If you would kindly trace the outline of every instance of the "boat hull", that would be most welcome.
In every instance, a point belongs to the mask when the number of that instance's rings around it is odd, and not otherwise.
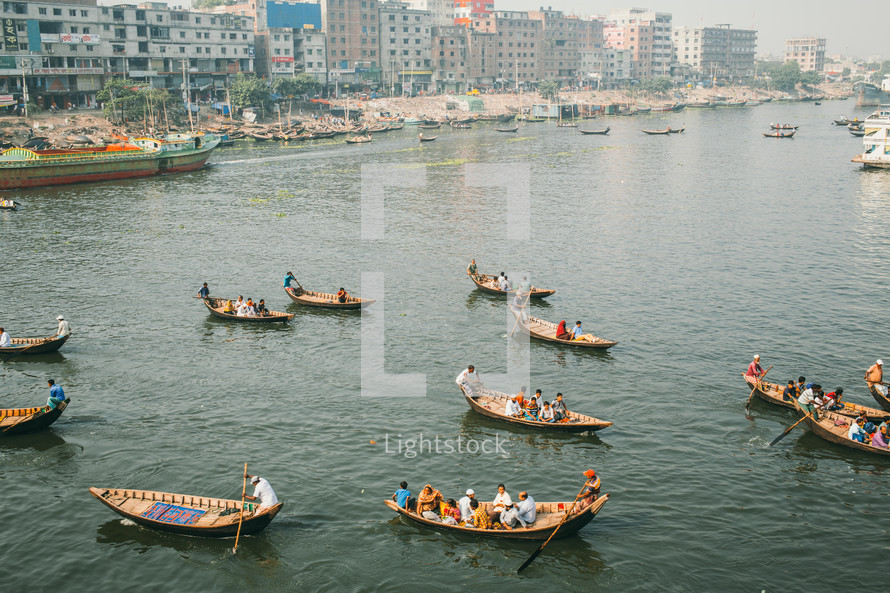
[[[471,408],[476,412],[484,416],[510,424],[543,431],[554,432],[572,433],[593,432],[612,426],[612,422],[591,420],[586,422],[567,423],[553,422],[540,422],[517,418],[512,418],[483,405],[473,397],[469,395],[463,387],[459,386],[461,391]]]
[[[0,436],[11,436],[39,431],[48,427],[54,423],[61,415],[71,400],[67,399],[58,405],[54,409],[44,412],[42,408],[30,417],[26,417],[21,421],[11,425],[6,426],[0,425]],[[0,411],[1,416],[3,411]]]
[[[71,335],[70,334],[57,338],[47,338],[43,339],[37,338],[12,339],[13,346],[4,348],[0,348],[0,358],[4,358],[21,354],[41,354],[55,352],[59,350]]]

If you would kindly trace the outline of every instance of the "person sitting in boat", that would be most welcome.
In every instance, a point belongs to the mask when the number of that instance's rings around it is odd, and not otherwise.
[[[472,511],[472,514],[470,518],[472,525],[468,521],[467,526],[471,526],[477,529],[491,529],[491,524],[488,513],[485,512],[484,508],[480,506],[479,502],[475,499],[472,499],[469,504]]]
[[[762,368],[760,365],[760,355],[755,354],[753,361],[749,365],[747,370],[745,374],[746,378],[749,382],[756,383],[760,380],[764,373]]]
[[[477,273],[477,268],[476,264],[475,259],[473,259],[467,268],[467,274],[471,276],[475,276]]]
[[[345,289],[341,287],[337,293],[337,301],[340,303],[346,303],[350,296]]]
[[[246,316],[251,317],[256,317],[257,313],[255,304],[249,296],[246,305]]]
[[[526,525],[519,515],[516,505],[512,504],[507,504],[505,510],[500,513],[500,522],[504,529],[511,530],[519,525],[526,528]]]
[[[540,409],[539,401],[537,397],[530,397],[527,402],[524,409],[525,418],[528,420],[533,420],[537,422]]]
[[[246,303],[243,298],[244,297],[239,295],[238,300],[234,303],[236,315],[241,316],[245,316],[244,311],[246,307]]]
[[[783,401],[790,402],[800,396],[793,380],[789,380],[787,385],[783,391],[782,395]]]
[[[571,340],[573,334],[566,329],[566,320],[561,320],[556,331],[556,338],[560,340]]]
[[[460,386],[472,397],[474,397],[473,393],[477,387],[481,387],[481,382],[478,374],[473,365],[469,365],[465,370],[460,373],[456,379],[456,383]]]
[[[799,376],[798,380],[795,386],[798,397],[806,388],[806,378],[803,376]]]
[[[459,525],[461,518],[461,512],[457,505],[457,503],[453,498],[449,498],[445,503],[445,506],[443,510],[442,521],[444,524],[453,525]]]
[[[269,311],[266,307],[264,299],[260,299],[260,300],[256,307],[256,312],[257,316],[265,317],[270,315]]]
[[[556,422],[567,422],[569,418],[568,415],[568,411],[562,393],[556,393],[556,399],[551,402],[551,406],[554,414],[554,418]]]
[[[888,444],[888,434],[886,426],[882,426],[877,430],[875,431],[871,439],[871,445],[875,447],[884,448],[890,447]]]
[[[519,492],[519,503],[517,504],[517,508],[519,519],[523,522],[523,526],[534,523],[536,519],[536,504],[533,498],[529,496],[526,491]]]
[[[554,412],[551,406],[550,402],[545,401],[542,409],[539,416],[539,421],[544,422],[551,423],[555,422]]]
[[[865,442],[865,435],[864,426],[865,422],[863,417],[857,417],[852,423],[847,435],[849,439],[861,443]]]
[[[467,489],[464,497],[463,497],[458,501],[458,505],[461,515],[461,521],[468,521],[472,520],[473,510],[471,507],[471,503],[474,499],[474,489]]]
[[[499,286],[500,290],[505,291],[510,291],[512,287],[510,282],[507,276],[505,274],[502,279],[499,282]]]
[[[518,284],[517,292],[522,294],[527,295],[532,292],[533,287],[530,281],[528,281],[527,276],[523,276],[522,281]]]
[[[595,471],[590,469],[582,473],[587,479],[585,483],[585,488],[581,496],[580,505],[581,510],[596,501],[599,495],[601,486],[601,482]]]
[[[5,348],[12,347],[10,335],[5,330],[3,327],[0,327],[0,346]]]
[[[56,385],[53,379],[48,379],[48,386],[50,389],[50,394],[46,403],[47,411],[54,409],[60,404],[65,401],[66,397],[62,388],[58,385]]]
[[[433,488],[430,484],[427,484],[418,496],[416,511],[418,515],[431,520],[441,520],[439,516],[440,503],[442,502],[443,497],[441,493]]]
[[[882,360],[878,359],[867,371],[864,378],[869,388],[873,388],[886,397],[888,394],[888,387],[882,383],[882,371],[883,373],[882,364],[883,366]]]
[[[400,482],[400,486],[391,497],[396,503],[399,508],[408,509],[408,502],[411,497],[411,493],[408,489],[408,483],[405,481]]]
[[[229,314],[235,314],[236,311],[233,303],[231,300],[227,300],[224,307],[223,312]]]
[[[504,484],[498,484],[498,492],[493,501],[492,511],[488,515],[490,523],[495,523],[499,521],[501,513],[505,510],[508,504],[512,504],[512,500],[510,496],[506,491]]]
[[[584,334],[582,328],[581,321],[576,321],[575,326],[572,331],[572,341],[584,341],[593,342],[594,338],[592,334]]]
[[[202,287],[198,290],[197,296],[203,299],[203,298],[207,298],[211,295],[210,294],[207,282],[204,282]]]
[[[823,395],[823,399],[824,403],[823,408],[829,411],[836,411],[841,410],[845,407],[841,400],[844,392],[843,387],[838,387],[835,391]]]
[[[522,411],[519,405],[516,400],[516,396],[511,396],[507,401],[505,408],[504,414],[509,417],[517,418],[522,416]]]
[[[260,504],[255,508],[254,515],[259,515],[277,505],[279,501],[270,484],[266,479],[259,476],[250,476],[245,473],[245,476],[255,488],[253,496],[245,496],[245,499],[252,501],[259,500]]]

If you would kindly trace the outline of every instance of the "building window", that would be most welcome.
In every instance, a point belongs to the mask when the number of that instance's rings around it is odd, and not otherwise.
[[[156,21],[160,23],[161,22],[163,22],[163,15],[162,15],[158,14],[160,15],[156,15]]]
[[[180,46],[179,49],[179,53],[184,54],[185,52],[185,48],[184,46]]]
[[[77,10],[69,10],[69,16],[76,17],[77,15]]]
[[[196,50],[196,51],[199,55],[202,51],[202,48],[201,47],[197,47]]]
[[[184,31],[180,31],[179,33],[179,37],[181,38],[185,38],[186,34]]]
[[[197,17],[196,15],[195,20],[196,24],[201,24],[201,17]]]
[[[54,8],[53,11],[53,15],[56,16],[61,16],[62,14],[62,9],[56,8]]]
[[[78,33],[78,27],[74,26],[71,26],[70,29],[71,29],[70,32],[75,34]]]
[[[47,8],[43,7],[39,7],[38,10],[38,14],[41,15],[47,15]]]

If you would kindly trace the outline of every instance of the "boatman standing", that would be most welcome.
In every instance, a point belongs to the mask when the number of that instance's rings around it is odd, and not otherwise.
[[[70,335],[71,331],[70,325],[61,314],[56,318],[59,324],[56,337],[60,337],[59,338]]]
[[[207,298],[211,295],[210,294],[207,282],[204,282],[202,287],[199,290],[197,294],[201,299]]]
[[[882,384],[882,374],[883,370],[882,367],[883,363],[880,359],[866,371],[865,377],[868,387],[876,390],[884,396],[888,396],[888,387]]]
[[[475,387],[481,387],[481,382],[478,373],[476,373],[473,365],[469,365],[466,370],[463,371],[457,376],[456,383],[463,388],[472,398]]]
[[[292,288],[291,283],[296,281],[296,279],[291,271],[288,271],[285,276],[283,281],[283,285],[285,289]]]
[[[477,268],[476,264],[475,259],[473,259],[467,268],[467,274],[471,276],[475,276],[477,272]]]
[[[245,474],[245,477],[249,478],[251,483],[255,487],[254,496],[245,496],[246,499],[252,501],[259,500],[260,503],[254,512],[254,515],[259,515],[275,506],[279,502],[269,482],[265,479],[258,476],[250,476]]]
[[[746,372],[746,378],[748,378],[750,382],[755,383],[759,382],[760,379],[764,373],[762,368],[760,365],[760,356],[756,354],[755,355]]]
[[[585,489],[582,494],[581,505],[581,509],[585,508],[594,502],[598,498],[601,486],[601,482],[595,471],[591,469],[589,469],[582,474],[588,479],[585,483]]]

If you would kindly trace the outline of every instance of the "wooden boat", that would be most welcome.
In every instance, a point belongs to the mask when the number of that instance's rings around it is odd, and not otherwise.
[[[792,138],[796,132],[794,130],[790,131],[783,132],[779,130],[775,130],[777,131],[767,133],[763,133],[763,137],[778,138]]]
[[[399,507],[393,500],[383,500],[387,507],[417,524],[447,531],[500,539],[525,540],[547,540],[563,519],[566,513],[572,506],[572,501],[562,502],[536,502],[536,522],[523,528],[519,526],[510,530],[483,530],[455,525],[448,525],[441,522],[428,519]],[[555,539],[572,536],[592,521],[609,499],[609,493],[600,496],[590,505],[578,511],[578,505],[573,512],[556,533]],[[492,510],[492,502],[480,502],[480,507],[488,513]]]
[[[344,141],[348,144],[355,144],[368,143],[372,142],[372,138],[369,136],[356,136],[351,138],[348,138]]]
[[[811,416],[803,420],[813,433],[827,441],[862,451],[881,455],[890,456],[890,449],[881,448],[873,446],[869,443],[861,443],[852,440],[847,437],[850,425],[854,420],[836,413],[819,410],[818,415],[818,421]],[[802,417],[805,413],[795,399],[792,404]]]
[[[796,130],[800,127],[795,125],[789,124],[779,124],[771,123],[770,128],[774,130]]]
[[[716,106],[708,101],[703,102],[696,102],[686,103],[686,107],[694,109],[714,108]]]
[[[866,132],[864,129],[850,129],[849,132],[852,135],[856,137],[861,137],[865,136]]]
[[[674,110],[675,104],[669,104],[665,105],[653,107],[651,109],[651,113],[662,112],[673,112]]]
[[[53,336],[46,338],[11,338],[12,347],[8,347],[0,348],[0,358],[8,357],[13,355],[26,354],[40,354],[58,351],[71,335],[60,337]]]
[[[441,128],[441,122],[438,122],[434,124],[422,124],[418,127],[421,129],[437,129]]]
[[[822,105],[821,101],[816,101],[815,100],[814,105],[818,106],[821,106]]]
[[[871,394],[875,400],[883,410],[890,412],[890,397],[885,396],[873,386],[869,386],[869,390]]]
[[[864,131],[865,127],[864,126],[864,122],[860,122],[858,123],[852,123],[847,126],[848,130],[853,131]]]
[[[234,537],[239,528],[241,501],[141,490],[90,487],[90,492],[94,497],[120,515],[142,526],[182,534],[207,537]],[[282,502],[258,515],[251,514],[256,503],[245,503],[246,510],[240,530],[242,534],[252,534],[263,530],[282,509]]]
[[[270,133],[253,132],[255,133],[247,133],[248,136],[256,141],[262,142],[263,141],[274,140],[274,135]]]
[[[610,127],[600,130],[579,130],[582,134],[587,135],[606,135],[610,132]]]
[[[451,121],[450,126],[455,129],[470,129],[472,125],[465,123],[458,123],[452,122]]]
[[[335,294],[310,291],[300,288],[289,287],[285,289],[290,298],[297,304],[316,307],[332,309],[358,309],[367,307],[377,302],[373,299],[365,299],[353,297],[349,297],[345,303],[340,303]]]
[[[436,140],[438,136],[435,136],[425,137],[421,134],[419,138],[420,142],[431,142]]]
[[[592,432],[612,426],[611,422],[573,412],[568,412],[569,422],[564,423],[558,422],[551,423],[511,417],[504,414],[505,407],[511,396],[507,394],[483,388],[476,389],[473,396],[469,395],[462,386],[458,386],[471,408],[475,411],[485,416],[512,424],[538,429],[559,432]]]
[[[211,315],[218,318],[242,322],[261,323],[286,322],[292,319],[295,316],[292,314],[270,310],[268,316],[262,316],[246,317],[224,312],[225,305],[227,300],[236,301],[233,299],[207,297],[202,300]]]
[[[60,416],[70,402],[67,398],[50,411],[47,406],[27,408],[0,409],[0,436],[11,436],[41,430],[53,424]]]
[[[497,278],[496,276],[487,274],[477,274],[469,276],[479,290],[492,294],[503,295],[513,294],[516,290],[506,291],[491,286],[491,281]],[[544,298],[550,296],[556,292],[555,290],[541,289],[532,286],[531,298]]]
[[[546,119],[542,117],[526,116],[527,117],[523,117],[517,118],[520,120],[518,121],[523,121],[529,123],[540,123],[546,121]]]
[[[505,133],[514,133],[518,131],[518,126],[513,126],[515,127],[507,128],[496,128],[497,133],[498,132]]]
[[[677,134],[685,132],[686,126],[684,123],[683,127],[676,129],[668,128],[669,132],[673,134]]]
[[[577,127],[577,123],[567,122],[558,122],[556,127],[567,128],[573,128]]]
[[[785,401],[782,396],[784,386],[778,384],[765,381],[761,381],[761,386],[755,389],[755,383],[751,382],[746,375],[742,373],[743,378],[750,389],[754,389],[754,395],[763,400],[782,407],[793,409],[795,405],[790,401]],[[844,402],[844,409],[837,412],[840,415],[853,418],[857,417],[860,412],[864,411],[869,419],[882,421],[890,419],[890,412],[855,404],[848,402]]]
[[[0,200],[0,210],[16,210],[20,203],[10,200],[8,201],[4,200]]]
[[[562,340],[556,338],[556,332],[558,325],[554,323],[534,317],[528,316],[526,322],[519,320],[518,325],[521,329],[531,337],[537,339],[569,346],[583,348],[607,349],[617,345],[617,342],[607,340],[594,336],[594,342],[583,340]],[[514,310],[514,314],[518,317],[518,313]]]
[[[671,133],[671,128],[669,127],[663,130],[642,130],[642,132],[648,135],[667,135]]]
[[[392,125],[388,125],[386,131],[390,131],[399,130],[403,128],[405,124],[390,124]]]

